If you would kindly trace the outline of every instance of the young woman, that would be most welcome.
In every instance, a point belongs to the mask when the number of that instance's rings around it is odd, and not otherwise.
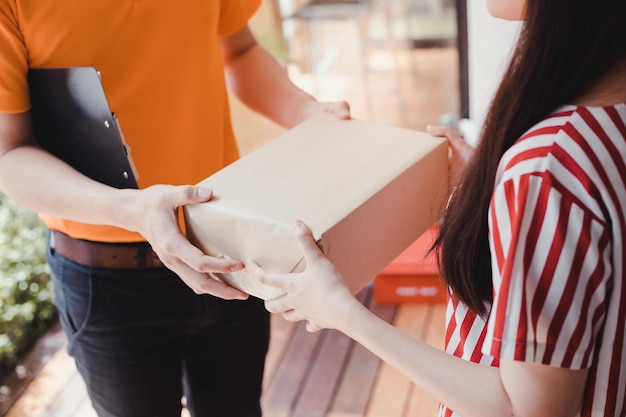
[[[625,286],[626,234],[626,51],[625,0],[498,0],[488,0],[489,11],[496,17],[525,20],[517,47],[490,109],[478,148],[470,157],[460,183],[453,189],[436,244],[442,273],[450,289],[445,353],[414,339],[375,317],[349,294],[338,271],[317,248],[306,225],[298,221],[294,227],[308,267],[300,274],[273,274],[253,265],[249,267],[261,282],[286,290],[285,296],[266,302],[267,310],[282,314],[288,320],[308,320],[307,329],[336,328],[361,343],[440,400],[442,416],[624,416],[626,412],[626,290]],[[451,132],[433,127],[431,133],[450,137],[454,154],[451,165],[464,161],[468,151]]]

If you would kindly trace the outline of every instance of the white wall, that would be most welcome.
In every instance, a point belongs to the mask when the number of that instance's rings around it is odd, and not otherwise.
[[[488,106],[501,79],[503,70],[505,69],[517,38],[520,26],[520,22],[510,22],[495,18],[488,13],[485,0],[467,0],[468,26],[468,57],[470,117],[478,127],[482,126]]]

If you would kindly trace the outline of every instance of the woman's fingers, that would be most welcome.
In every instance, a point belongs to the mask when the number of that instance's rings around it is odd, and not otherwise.
[[[314,333],[324,329],[322,328],[324,327],[320,327],[310,322],[307,322],[306,326],[306,330],[311,333]]]
[[[261,268],[258,264],[254,262],[250,262],[247,266],[250,275],[264,285],[288,291],[288,283],[290,280],[288,274],[283,274],[273,273],[265,270]]]
[[[282,313],[293,310],[292,306],[289,303],[288,297],[285,295],[268,300],[264,303],[267,310],[272,313]]]
[[[426,129],[428,133],[434,136],[448,138],[450,149],[449,161],[450,165],[450,183],[452,187],[458,185],[462,179],[467,166],[474,153],[474,148],[466,142],[460,134],[454,130],[446,127],[429,125]]]
[[[318,247],[316,242],[309,227],[301,220],[297,220],[293,225],[295,235],[301,250],[305,257],[305,259],[311,259],[320,255],[322,255],[322,250]]]
[[[447,138],[455,147],[459,147],[467,144],[463,138],[459,133],[452,129],[443,126],[439,126],[427,125],[426,129],[428,133],[434,136]]]

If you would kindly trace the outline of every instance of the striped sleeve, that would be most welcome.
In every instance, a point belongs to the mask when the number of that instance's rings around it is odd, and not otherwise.
[[[578,417],[624,417],[626,413],[626,265],[626,102],[612,106],[602,107],[563,106],[532,128],[503,155],[496,175],[494,191],[489,211],[489,233],[494,297],[486,321],[471,312],[451,294],[447,313],[446,352],[471,361],[498,365],[499,360],[514,360],[572,369],[590,369]],[[442,404],[439,416],[459,417]]]
[[[536,146],[543,134],[554,135],[554,132],[542,132],[540,128],[535,133],[537,137],[521,141],[515,156],[507,161],[503,176],[495,188],[489,215],[494,291],[494,299],[482,352],[503,359],[524,361],[574,369],[591,367],[596,341],[606,310],[606,295],[611,267],[609,240],[610,233],[599,206],[594,205],[594,188],[570,153],[562,152],[558,145]]]

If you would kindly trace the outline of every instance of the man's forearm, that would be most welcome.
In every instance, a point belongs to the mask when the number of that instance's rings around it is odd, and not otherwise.
[[[233,60],[227,63],[226,70],[228,84],[231,91],[248,107],[284,127],[290,128],[303,121],[306,116],[302,110],[307,103],[316,102],[313,97],[299,88],[291,82],[285,69],[263,48],[257,44]]]
[[[82,175],[66,164],[43,150],[33,146],[21,146],[4,153],[0,158],[0,189],[12,199],[24,207],[33,211],[86,223],[111,225],[121,227],[127,226],[122,213],[125,192],[133,191],[119,190],[94,181]]]

